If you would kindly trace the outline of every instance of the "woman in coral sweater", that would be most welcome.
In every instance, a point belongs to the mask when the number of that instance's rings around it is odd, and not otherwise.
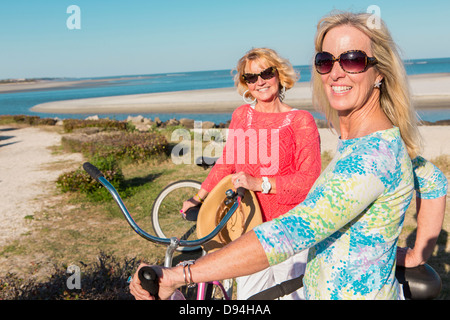
[[[247,103],[237,108],[233,114],[225,147],[223,153],[195,196],[185,202],[181,211],[185,212],[188,208],[204,200],[217,183],[226,176],[232,174],[232,181],[235,187],[242,187],[254,191],[259,203],[264,221],[269,221],[287,212],[304,200],[321,171],[320,138],[315,121],[309,112],[292,108],[283,101],[285,90],[291,89],[297,80],[297,75],[289,62],[281,57],[273,50],[265,48],[258,48],[250,51],[238,61],[235,83],[239,92]],[[251,276],[238,278],[238,299],[245,299],[258,292],[286,280],[303,274],[306,261],[306,251],[284,264],[269,268]],[[290,295],[291,299],[302,299],[301,291]]]

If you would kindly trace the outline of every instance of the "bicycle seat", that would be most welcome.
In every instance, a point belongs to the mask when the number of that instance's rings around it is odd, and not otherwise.
[[[190,208],[186,211],[184,216],[185,220],[190,221],[197,221],[198,215],[201,205],[201,204],[198,205]]]
[[[410,300],[430,300],[437,297],[441,291],[442,283],[440,276],[430,265],[426,264],[413,268],[408,268],[397,266],[396,271],[396,278],[403,287],[405,299]]]
[[[213,167],[216,162],[218,159],[219,158],[211,157],[205,157],[201,156],[196,159],[195,162],[197,165],[206,169]]]

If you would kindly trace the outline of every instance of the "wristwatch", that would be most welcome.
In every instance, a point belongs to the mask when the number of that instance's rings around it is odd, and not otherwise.
[[[272,185],[271,187],[271,183],[270,183],[268,178],[266,177],[262,177],[263,181],[261,186],[262,190],[262,193],[265,194],[269,193],[269,190],[270,192]]]

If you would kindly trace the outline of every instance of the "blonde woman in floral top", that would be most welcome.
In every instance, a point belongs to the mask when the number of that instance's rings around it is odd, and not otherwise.
[[[363,137],[339,141],[337,154],[326,170],[316,182],[305,201],[287,214],[272,223],[258,227],[255,231],[264,248],[270,264],[276,264],[298,251],[312,247],[304,279],[306,297],[310,299],[398,299],[400,292],[395,275],[395,262],[398,237],[402,229],[404,214],[410,202],[414,188],[414,179],[411,162],[397,128],[379,131]],[[441,197],[446,194],[445,181],[439,170],[435,170],[435,179],[426,181],[429,186],[438,185],[432,197]]]
[[[433,198],[443,198],[447,191],[447,181],[437,168],[427,164],[421,169],[416,166],[416,180],[414,176],[412,162],[420,153],[420,136],[417,129],[415,114],[411,107],[404,68],[388,30],[383,23],[373,29],[367,26],[368,14],[343,13],[326,17],[319,22],[315,42],[316,57],[313,78],[313,101],[323,110],[332,126],[340,135],[337,151],[334,158],[312,187],[305,200],[287,213],[257,227],[222,249],[199,259],[191,268],[191,282],[201,282],[231,278],[256,272],[270,265],[277,264],[305,249],[310,249],[304,280],[306,299],[401,299],[401,291],[395,276],[397,245],[406,212],[416,187]],[[169,269],[158,269],[163,275],[160,281],[160,297],[168,298],[177,287],[185,284],[181,266]],[[136,275],[130,289],[137,299],[152,299],[140,286]]]

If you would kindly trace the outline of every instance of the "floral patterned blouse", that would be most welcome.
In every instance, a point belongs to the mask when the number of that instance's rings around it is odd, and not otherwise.
[[[414,171],[415,185],[416,193],[419,198],[426,199],[433,199],[441,197],[447,194],[448,183],[446,178],[442,171],[441,171],[435,166],[430,162],[421,157],[416,157],[412,162]]]
[[[298,252],[310,248],[304,280],[305,295],[307,299],[399,299],[399,285],[395,277],[395,266],[397,242],[402,229],[405,213],[410,203],[414,190],[413,164],[402,141],[398,128],[387,129],[359,138],[339,141],[336,154],[332,161],[317,180],[305,200],[287,213],[254,229],[265,251],[271,265],[279,263]],[[422,163],[422,173],[427,172],[429,177],[435,176],[438,180],[443,177],[433,173],[434,169],[422,158],[414,162],[417,169]],[[435,181],[435,185],[441,185],[440,195],[446,194],[446,181],[444,194],[442,182]],[[416,178],[416,185],[425,182]]]

